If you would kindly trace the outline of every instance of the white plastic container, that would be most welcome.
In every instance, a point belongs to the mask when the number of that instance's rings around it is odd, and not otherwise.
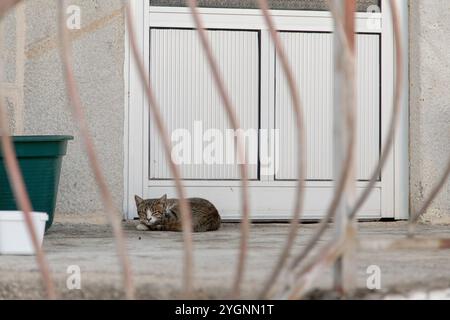
[[[35,251],[28,231],[23,212],[17,211],[0,211],[0,255],[34,255]],[[33,212],[32,215],[36,232],[40,245],[42,245],[46,222],[48,219],[48,215],[44,213]]]

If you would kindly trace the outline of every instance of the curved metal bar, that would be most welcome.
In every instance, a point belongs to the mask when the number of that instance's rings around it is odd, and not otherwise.
[[[53,282],[51,278],[50,269],[47,262],[44,251],[39,242],[33,220],[31,216],[32,211],[32,207],[18,162],[16,152],[8,131],[9,124],[9,120],[7,112],[3,103],[3,95],[0,93],[0,143],[5,163],[5,167],[15,198],[20,209],[23,212],[25,221],[36,255],[36,261],[42,277],[48,299],[56,299],[57,296]],[[15,7],[21,0],[5,0],[0,3],[0,20],[4,17],[8,11]]]
[[[13,8],[19,3],[23,0],[2,0],[0,3],[0,19],[7,14],[7,12]]]
[[[327,210],[326,216],[321,221],[316,231],[308,241],[304,249],[292,261],[289,266],[290,271],[294,269],[303,262],[305,258],[309,255],[326,230],[329,222],[330,222],[336,213],[337,208],[341,200],[345,186],[350,176],[351,168],[350,161],[354,156],[355,151],[353,146],[356,142],[355,131],[355,120],[352,114],[346,110],[347,120],[347,129],[349,132],[349,138],[347,144],[347,152],[343,168],[336,187],[333,198]],[[336,23],[336,32],[342,39],[345,48],[349,51],[350,45],[345,35],[345,32],[343,22]],[[336,21],[340,21],[343,20],[339,17],[333,4],[329,2],[331,11]]]
[[[298,181],[294,211],[290,225],[288,235],[285,244],[279,257],[272,271],[264,285],[260,295],[262,299],[266,298],[269,292],[277,280],[288,258],[293,245],[298,233],[298,227],[304,203],[304,189],[306,173],[306,151],[305,134],[303,110],[297,86],[291,67],[277,31],[275,28],[274,23],[269,11],[267,0],[258,0],[263,16],[268,27],[278,55],[288,82],[292,97],[293,106],[297,128],[297,140],[299,141],[298,152]]]
[[[333,264],[347,249],[350,245],[347,239],[353,238],[352,231],[348,228],[345,234],[338,239],[330,243],[321,249],[316,259],[307,264],[301,271],[295,274],[294,286],[289,290],[285,291],[282,296],[284,299],[295,300],[301,299],[310,289],[313,286],[315,279],[322,275],[325,269]]]
[[[1,147],[4,158],[6,171],[7,171],[9,180],[12,187],[15,198],[21,211],[23,211],[27,229],[31,238],[32,244],[36,254],[36,261],[42,276],[43,282],[46,289],[47,297],[50,299],[56,299],[56,292],[50,274],[50,270],[43,250],[37,236],[34,222],[31,216],[32,210],[31,204],[17,159],[14,146],[9,135],[8,128],[9,119],[3,102],[0,102],[0,125]],[[0,96],[1,100],[3,97],[1,94]]]
[[[426,212],[429,207],[446,183],[447,183],[450,176],[450,158],[449,160],[444,171],[444,173],[441,178],[432,190],[429,196],[425,201],[421,208],[420,209],[416,214],[412,215],[411,216],[409,226],[409,235],[412,235],[414,231],[414,226],[417,222],[420,217]]]
[[[135,292],[134,291],[132,272],[125,242],[124,234],[122,229],[119,211],[115,208],[112,196],[104,177],[96,155],[94,144],[91,137],[83,109],[79,91],[72,67],[73,56],[68,33],[66,27],[65,12],[66,4],[66,0],[59,0],[58,5],[59,35],[60,47],[60,52],[67,89],[74,118],[78,126],[86,151],[88,158],[99,188],[106,214],[112,227],[113,232],[116,243],[117,252],[122,268],[125,292],[127,299],[134,299]]]
[[[396,74],[393,109],[386,142],[383,148],[378,164],[372,174],[369,182],[363,193],[357,200],[355,205],[350,214],[350,218],[354,218],[371,193],[372,189],[375,184],[388,157],[392,150],[392,146],[394,142],[396,129],[398,125],[399,116],[401,107],[402,91],[401,89],[403,84],[403,48],[400,36],[400,26],[398,14],[398,10],[393,0],[389,1],[392,14],[394,33],[394,39],[396,50],[396,67],[395,74]]]
[[[132,53],[135,60],[141,81],[144,85],[145,93],[149,102],[149,108],[154,118],[155,123],[163,144],[165,153],[169,163],[170,170],[174,178],[175,184],[179,199],[180,210],[182,219],[184,251],[184,263],[183,284],[186,297],[191,297],[193,290],[193,275],[194,271],[193,260],[192,220],[191,213],[191,209],[189,204],[186,200],[186,196],[179,168],[174,162],[171,156],[171,142],[167,130],[160,112],[160,108],[151,86],[150,81],[141,56],[138,49],[134,27],[132,21],[132,15],[130,9],[128,0],[123,0],[125,8],[128,34]]]
[[[240,165],[240,171],[242,182],[242,210],[241,235],[239,259],[238,261],[236,275],[233,281],[232,295],[233,299],[239,297],[241,284],[243,279],[248,245],[248,241],[250,229],[249,199],[248,188],[248,172],[242,140],[239,122],[232,102],[228,95],[220,73],[219,68],[211,50],[208,38],[199,13],[196,0],[186,0],[189,6],[197,29],[199,34],[201,43],[212,71],[213,76],[218,90],[221,96],[231,124],[237,135],[237,154]]]
[[[343,252],[343,246],[345,246],[345,240],[350,230],[339,239],[332,239],[318,255],[313,260],[309,265],[300,272],[296,278],[296,285],[289,288],[291,293],[290,297],[297,299],[301,298],[303,294],[308,291],[310,287],[305,285],[305,278],[314,278],[321,272],[314,272],[319,268],[323,268],[330,265],[335,262],[336,258],[339,256],[338,252]],[[400,95],[399,91],[402,83],[402,69],[401,65],[403,60],[403,53],[400,36],[400,25],[398,15],[398,10],[395,2],[391,0],[390,4],[392,15],[392,19],[394,27],[394,36],[397,53],[397,67],[395,95],[396,95],[395,101],[400,101],[399,95]],[[311,284],[312,283],[311,279],[307,283]],[[326,258],[330,256],[330,259]]]

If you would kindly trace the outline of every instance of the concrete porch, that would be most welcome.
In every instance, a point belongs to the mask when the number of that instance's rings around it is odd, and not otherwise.
[[[61,297],[67,299],[88,299],[92,298],[107,299],[122,298],[121,280],[111,231],[104,218],[101,214],[81,215],[56,215],[56,222],[45,238],[44,245],[57,287]],[[182,236],[178,233],[139,232],[134,230],[134,222],[125,222],[124,226],[134,271],[138,299],[171,299],[179,296],[181,284],[182,256]],[[365,288],[367,275],[366,270],[369,265],[378,265],[381,269],[382,290],[371,296],[377,297],[387,292],[408,292],[413,289],[428,290],[450,288],[450,256],[448,251],[418,250],[385,252],[368,252],[362,251],[358,253],[358,283],[361,288]],[[236,264],[239,235],[239,224],[224,224],[219,232],[194,234],[195,260],[195,283],[198,297],[204,299],[225,297],[229,289]],[[255,298],[260,287],[268,275],[283,244],[288,228],[288,224],[254,224],[251,231],[250,251],[243,291],[243,298]],[[44,297],[34,257],[0,256],[0,299],[38,299]],[[406,222],[374,222],[359,224],[360,237],[365,238],[369,237],[398,238],[406,234]],[[66,287],[67,269],[71,265],[78,265],[81,269],[82,290],[69,291]],[[419,236],[428,237],[441,237],[448,236],[449,226],[429,225],[421,224],[418,229]],[[317,226],[316,224],[303,224],[297,241],[296,250],[300,250]],[[319,288],[329,288],[331,281],[331,274],[328,270],[318,282]]]

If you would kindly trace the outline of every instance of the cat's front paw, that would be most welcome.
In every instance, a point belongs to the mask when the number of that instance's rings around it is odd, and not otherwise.
[[[153,226],[149,227],[149,230],[154,231],[164,231],[164,227],[161,225],[152,225]]]
[[[139,223],[136,227],[137,230],[140,231],[148,231],[150,228],[144,224],[143,223]]]

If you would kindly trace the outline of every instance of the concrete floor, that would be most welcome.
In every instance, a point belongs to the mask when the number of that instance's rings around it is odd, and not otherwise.
[[[98,215],[68,216],[58,215],[54,225],[45,237],[44,246],[60,295],[64,298],[95,298],[106,299],[122,297],[121,282],[113,238],[110,229],[102,216]],[[180,233],[144,232],[134,231],[134,222],[128,222],[124,224],[134,271],[138,297],[144,299],[167,299],[179,297],[182,276],[182,238]],[[450,251],[418,250],[385,252],[367,252],[363,251],[358,253],[358,283],[361,288],[365,287],[367,266],[377,265],[381,268],[383,292],[393,289],[400,291],[416,288],[450,288]],[[205,299],[225,297],[229,290],[236,265],[239,240],[239,224],[224,224],[222,229],[216,232],[199,234],[194,234],[195,258],[195,281],[197,297]],[[284,242],[288,228],[288,224],[254,224],[252,228],[249,248],[250,252],[243,288],[243,298],[255,298],[258,290],[269,273]],[[34,257],[0,256],[0,299],[30,298],[34,299],[44,297]],[[371,237],[398,238],[405,235],[406,222],[375,222],[359,224],[360,237],[365,238]],[[66,286],[67,268],[72,265],[78,265],[81,270],[82,290],[68,290]],[[427,237],[443,237],[448,235],[449,226],[419,225],[418,234]],[[294,249],[299,251],[316,228],[317,224],[306,224],[301,226],[301,230]],[[332,280],[328,270],[317,282],[318,288],[328,288]],[[330,238],[328,233],[324,239]]]

